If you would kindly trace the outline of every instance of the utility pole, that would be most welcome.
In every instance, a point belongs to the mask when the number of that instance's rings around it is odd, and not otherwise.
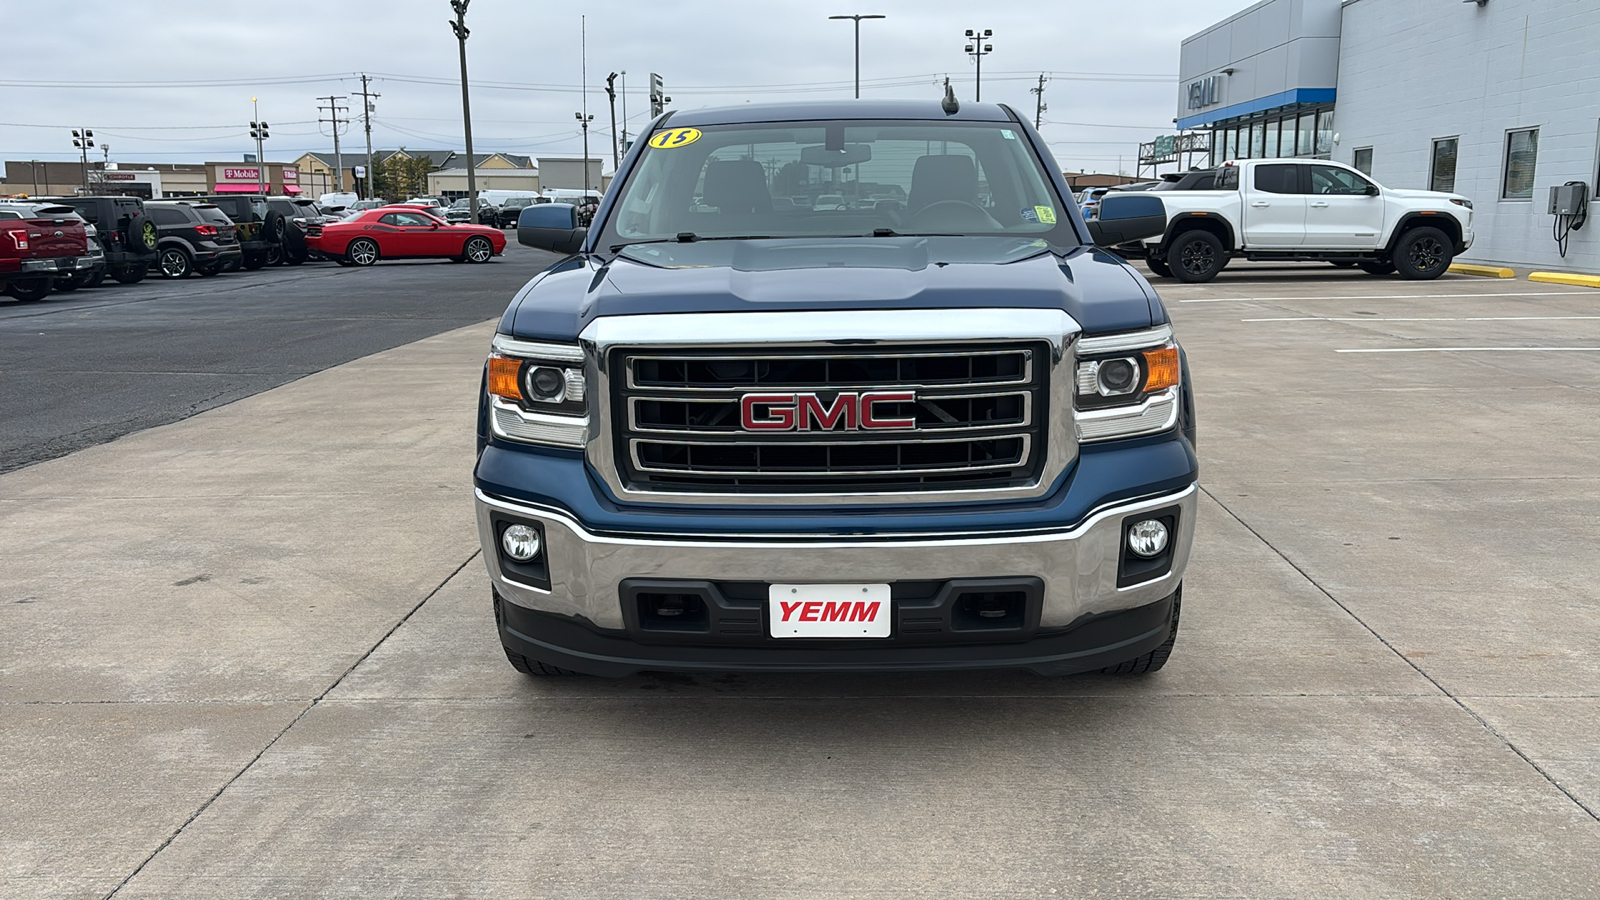
[[[663,81],[660,75],[655,73],[650,73],[649,79],[650,89],[649,95],[652,120],[665,112],[666,104],[672,102],[672,98],[665,95]]]
[[[964,33],[969,43],[965,47],[965,51],[974,58],[977,66],[975,101],[981,101],[981,70],[982,58],[990,53],[993,49],[992,44],[984,43],[993,33],[988,29],[969,29]]]
[[[258,102],[256,97],[252,97],[253,111],[253,119],[250,123],[250,136],[255,139],[257,152],[256,157],[256,164],[258,171],[258,193],[265,195],[267,193],[266,186],[266,164],[264,160],[263,141],[270,137],[268,123],[259,120]]]
[[[1037,131],[1041,126],[1042,118],[1042,112],[1047,109],[1047,105],[1043,103],[1042,99],[1045,85],[1049,79],[1042,72],[1037,87],[1028,89],[1032,92],[1036,94],[1036,107],[1035,126]]]
[[[375,196],[374,191],[374,177],[371,134],[371,113],[376,109],[371,99],[382,95],[368,91],[368,86],[370,79],[366,74],[361,73],[362,89],[359,93],[363,98],[363,117],[366,142],[366,170],[367,190],[365,199],[371,199]]]
[[[346,98],[335,95],[316,98],[328,101],[328,107],[319,106],[319,112],[326,108],[329,112],[330,120],[324,120],[319,117],[319,121],[330,121],[333,134],[333,146],[335,158],[335,169],[337,189],[340,193],[344,191],[342,160],[339,138],[339,114],[341,110],[348,114],[348,107],[340,107],[337,101]]]
[[[83,191],[86,196],[89,192],[88,188],[87,151],[95,146],[92,130],[85,128],[71,131],[74,146],[80,150],[81,158],[81,168]]]
[[[860,21],[864,19],[883,19],[887,16],[873,14],[875,15],[838,15],[830,16],[829,20],[853,20],[855,33],[855,99],[860,99]]]
[[[623,152],[627,152],[629,145],[627,135],[627,123],[626,100],[627,96],[626,83],[626,70],[620,70],[619,75],[622,85],[621,89],[622,109],[622,118],[620,134],[620,142]]]
[[[613,167],[614,173],[620,166],[619,145],[617,141],[616,100],[615,82],[618,77],[618,72],[612,72],[606,78],[606,88],[610,105],[612,140],[613,148]]]
[[[466,55],[465,47],[470,31],[465,24],[465,16],[470,0],[450,0],[450,4],[457,17],[450,24],[458,40],[459,47],[465,140],[466,146],[469,205],[469,222],[474,224],[478,223],[478,202],[475,179],[475,157],[473,152]]]
[[[590,189],[590,181],[588,165],[589,160],[588,131],[594,116],[587,113],[586,41],[586,16],[580,16],[580,84],[582,89],[581,100],[581,110],[576,115],[582,126],[583,138],[583,159],[585,200]]]

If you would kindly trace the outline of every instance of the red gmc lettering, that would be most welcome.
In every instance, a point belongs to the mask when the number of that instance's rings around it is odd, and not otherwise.
[[[831,431],[842,425],[843,430],[907,430],[916,428],[915,418],[881,418],[874,413],[874,405],[880,403],[910,403],[916,400],[914,392],[840,392],[830,404],[825,405],[815,393],[793,394],[746,394],[741,399],[741,423],[744,430],[757,431],[797,430],[802,431]],[[757,407],[765,407],[764,415]]]
[[[861,427],[868,429],[912,429],[916,427],[915,419],[878,419],[874,412],[874,406],[879,403],[900,403],[913,402],[916,394],[909,392],[874,392],[862,395],[861,402]]]

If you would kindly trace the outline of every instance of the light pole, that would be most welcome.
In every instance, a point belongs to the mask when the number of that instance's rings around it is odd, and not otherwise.
[[[258,193],[263,195],[267,194],[266,185],[266,165],[264,161],[263,141],[270,137],[268,123],[259,120],[258,103],[257,98],[252,97],[254,119],[250,123],[250,136],[255,139],[257,152],[256,157],[256,164],[258,171]]]
[[[621,89],[622,111],[622,120],[620,132],[620,143],[623,153],[627,152],[628,148],[627,127],[626,99],[627,95],[626,86],[626,71],[622,70],[618,73],[622,85]]]
[[[32,174],[34,190],[32,196],[36,196],[40,193],[39,188],[39,183],[37,170],[38,160],[30,160],[30,170]]]
[[[575,112],[575,117],[581,124],[583,135],[583,147],[584,189],[586,198],[591,184],[588,163],[589,159],[588,155],[589,151],[587,135],[589,128],[589,124],[595,117],[591,114],[586,115],[582,112]]]
[[[981,68],[982,58],[990,53],[993,49],[992,44],[984,43],[993,33],[988,29],[969,29],[964,33],[969,42],[965,47],[965,51],[975,59],[977,67],[975,101],[981,101]]]
[[[830,16],[829,20],[853,20],[855,35],[855,90],[854,95],[857,100],[860,96],[860,21],[864,19],[883,19],[887,16],[877,14],[863,15],[838,15]]]
[[[81,170],[84,195],[88,195],[87,158],[87,150],[95,147],[92,130],[85,128],[71,131],[75,148],[80,149],[81,159]]]
[[[606,90],[609,98],[610,108],[613,151],[613,167],[614,173],[620,165],[620,161],[617,138],[616,117],[616,95],[615,82],[620,73],[612,72],[607,77],[606,81],[607,85]]]
[[[450,0],[450,5],[456,16],[450,24],[458,40],[460,60],[462,99],[467,162],[467,174],[469,202],[469,222],[474,224],[478,223],[478,203],[475,180],[475,157],[473,152],[465,43],[471,32],[465,24],[465,16],[470,0]]]

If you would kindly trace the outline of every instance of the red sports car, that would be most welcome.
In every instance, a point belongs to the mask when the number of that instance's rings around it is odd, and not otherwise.
[[[364,211],[350,218],[309,227],[306,237],[307,246],[345,265],[369,266],[381,259],[440,257],[482,264],[503,253],[507,242],[504,232],[494,227],[466,224],[451,224],[416,207],[382,207]]]

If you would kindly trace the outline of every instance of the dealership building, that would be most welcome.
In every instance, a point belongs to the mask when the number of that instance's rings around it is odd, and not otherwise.
[[[1182,43],[1176,125],[1181,131],[1210,133],[1213,160],[1277,157],[1323,158],[1353,165],[1387,187],[1451,191],[1473,200],[1476,240],[1463,261],[1600,273],[1600,219],[1569,233],[1564,259],[1555,239],[1574,219],[1551,214],[1551,188],[1582,181],[1592,199],[1600,172],[1600,3],[1569,0],[1264,0],[1188,38]]]

